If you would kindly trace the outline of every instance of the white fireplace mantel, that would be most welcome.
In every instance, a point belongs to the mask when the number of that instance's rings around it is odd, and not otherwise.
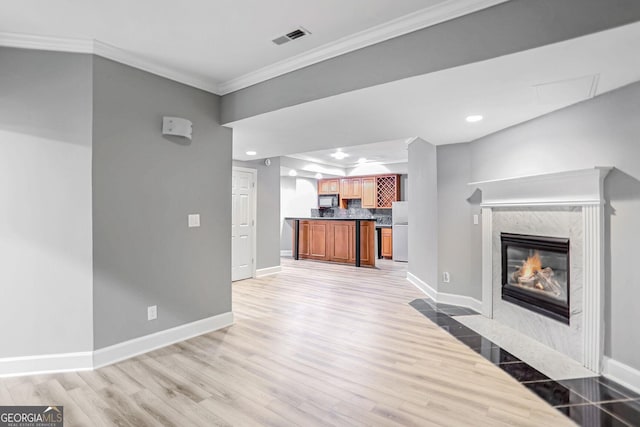
[[[583,228],[583,307],[584,319],[582,340],[584,351],[582,363],[587,368],[596,373],[601,373],[604,348],[604,207],[603,181],[612,167],[594,167],[594,168],[470,183],[468,185],[482,190],[482,257],[483,315],[493,319],[493,209],[564,206],[575,206],[581,208]]]
[[[533,175],[469,183],[468,185],[482,190],[482,206],[552,206],[557,205],[573,206],[596,205],[603,203],[603,182],[612,167],[595,167],[593,168],[567,171],[538,175]]]

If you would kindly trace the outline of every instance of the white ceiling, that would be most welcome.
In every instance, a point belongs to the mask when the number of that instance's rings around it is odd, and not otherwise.
[[[329,149],[300,153],[292,154],[288,156],[302,160],[334,166],[342,168],[352,168],[364,164],[383,164],[402,163],[408,161],[408,152],[407,150],[409,139],[401,139],[399,140],[385,141],[373,143],[337,148],[348,156],[341,160],[332,157],[331,154],[336,152],[336,149]],[[365,159],[364,163],[357,162],[360,159]]]
[[[94,39],[123,50],[141,59],[191,76],[200,81],[210,81],[213,85],[234,79],[261,68],[415,12],[442,3],[464,3],[469,0],[333,0],[311,1],[289,0],[184,0],[180,2],[169,0],[7,0],[0,2],[0,32],[78,39]],[[273,44],[271,40],[293,30],[300,26],[310,31],[311,35],[280,46]]]
[[[246,150],[256,150],[259,157],[269,157],[408,138],[417,136],[435,144],[467,142],[625,85],[640,80],[640,22],[603,32],[490,60],[342,94],[245,119],[231,124],[234,129],[234,159],[247,160]],[[463,120],[470,114],[484,114],[484,121],[471,124]]]

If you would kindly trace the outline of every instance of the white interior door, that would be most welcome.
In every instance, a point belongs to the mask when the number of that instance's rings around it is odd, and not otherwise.
[[[254,233],[255,229],[255,191],[256,171],[252,169],[234,167],[232,178],[232,281],[246,279],[254,276],[254,253],[255,237]]]

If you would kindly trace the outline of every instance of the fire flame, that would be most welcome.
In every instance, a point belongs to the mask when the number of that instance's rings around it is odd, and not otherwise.
[[[526,261],[523,262],[523,265],[520,270],[520,277],[524,278],[533,276],[536,272],[542,270],[542,263],[538,252],[536,251],[533,256],[529,257]]]

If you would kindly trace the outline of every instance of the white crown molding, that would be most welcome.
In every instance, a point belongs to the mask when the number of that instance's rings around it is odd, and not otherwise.
[[[167,67],[153,61],[148,60],[138,55],[97,40],[67,38],[0,32],[0,46],[29,49],[77,53],[94,54],[144,71],[218,95],[216,82],[194,76],[189,73],[184,72]]]
[[[93,41],[88,39],[63,38],[59,37],[30,35],[14,33],[0,32],[0,46],[27,49],[31,49],[66,52],[79,53],[93,53]]]
[[[224,95],[262,82],[305,67],[369,46],[406,34],[459,17],[505,2],[510,0],[447,0],[440,3],[346,37],[276,63],[222,83],[217,86],[219,94]]]
[[[79,39],[0,32],[0,46],[55,51],[94,54],[197,88],[219,95],[224,95],[325,60],[431,26],[505,2],[510,0],[446,0],[437,4],[327,44],[228,81],[220,83],[166,66],[138,55],[94,39]]]

